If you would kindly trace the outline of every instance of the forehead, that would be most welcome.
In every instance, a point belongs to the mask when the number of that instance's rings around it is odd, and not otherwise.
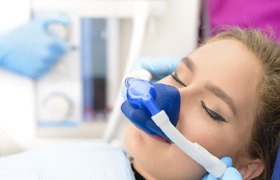
[[[242,43],[235,40],[221,40],[209,43],[199,48],[189,55],[190,58],[194,63],[197,68],[196,74],[198,79],[209,81],[215,84],[220,87],[230,95],[236,104],[238,109],[246,113],[243,108],[247,106],[248,107],[256,108],[257,100],[257,87],[260,81],[262,69],[259,59],[249,50]]]

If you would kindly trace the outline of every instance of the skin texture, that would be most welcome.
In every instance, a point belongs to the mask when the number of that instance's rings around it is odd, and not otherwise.
[[[257,92],[257,88],[262,76],[262,68],[254,54],[249,51],[243,44],[235,40],[227,40],[216,41],[202,46],[190,54],[188,58],[192,63],[183,59],[176,69],[177,76],[183,83],[187,85],[186,87],[177,82],[170,75],[159,81],[161,83],[172,85],[178,88],[181,96],[181,108],[179,120],[176,128],[186,137],[193,142],[197,142],[217,157],[232,156],[235,165],[245,179],[249,179],[254,175],[248,168],[250,164],[258,161],[247,157],[243,150],[247,142],[249,141],[258,103]],[[173,144],[170,144],[144,133],[133,125],[131,125],[126,133],[125,145],[128,152],[134,159],[133,163],[138,172],[148,179],[200,179],[206,173],[204,169],[186,155]],[[213,91],[213,86],[219,87],[224,92],[231,98],[234,105],[234,112],[221,96],[221,93],[216,90]],[[225,121],[219,119],[214,120],[209,114],[209,109],[223,117]],[[262,168],[257,170],[261,172]]]

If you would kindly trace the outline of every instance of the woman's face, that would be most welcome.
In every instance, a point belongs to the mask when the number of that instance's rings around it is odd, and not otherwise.
[[[221,40],[204,45],[197,49],[186,58],[184,58],[177,68],[176,73],[179,80],[183,82],[186,86],[179,83],[170,75],[158,82],[178,87],[181,97],[181,103],[179,120],[176,127],[185,137],[193,142],[197,142],[217,157],[230,156],[235,160],[237,165],[242,158],[237,158],[238,154],[249,140],[252,127],[257,107],[257,86],[260,81],[262,70],[257,58],[241,43],[235,40]],[[205,173],[204,169],[195,162],[174,145],[153,137],[140,130],[131,124],[126,136],[126,147],[128,152],[134,159],[134,165],[138,171],[149,179],[200,179]]]

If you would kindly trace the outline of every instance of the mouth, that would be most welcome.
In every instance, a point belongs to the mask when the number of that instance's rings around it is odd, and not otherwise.
[[[156,136],[152,136],[152,138],[153,138],[164,143],[171,144],[171,143],[162,137],[158,135]]]
[[[151,135],[141,130],[140,129],[142,135],[143,134],[144,136],[148,136],[148,137],[159,142],[166,143],[167,144],[171,144],[171,143],[162,137],[158,135]]]

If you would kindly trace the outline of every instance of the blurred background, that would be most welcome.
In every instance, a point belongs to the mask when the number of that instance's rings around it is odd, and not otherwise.
[[[196,0],[31,0],[11,0],[1,2],[0,9],[0,33],[4,34],[33,19],[60,14],[69,18],[69,26],[53,25],[48,26],[48,32],[66,41],[69,45],[69,50],[64,54],[59,62],[46,74],[40,78],[32,79],[17,75],[4,69],[0,69],[0,155],[6,155],[36,147],[78,139],[102,139],[107,132],[115,144],[120,144],[127,123],[122,116],[118,117],[121,121],[108,131],[108,123],[118,95],[126,65],[135,63],[139,57],[172,57],[181,58],[191,52],[198,44],[199,27],[201,26],[201,2]],[[36,39],[35,33],[33,37],[26,37],[28,43],[28,38]]]

